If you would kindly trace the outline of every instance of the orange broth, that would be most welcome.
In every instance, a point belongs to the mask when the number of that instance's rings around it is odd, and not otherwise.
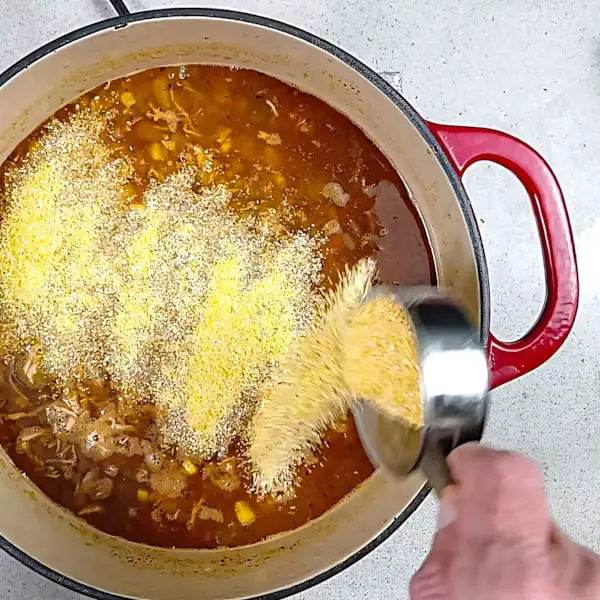
[[[240,215],[273,211],[287,231],[308,230],[324,233],[328,240],[324,254],[323,281],[334,281],[341,270],[367,256],[376,256],[382,280],[407,284],[431,284],[435,278],[423,229],[400,178],[383,154],[352,122],[323,102],[281,82],[254,71],[193,65],[150,70],[101,86],[57,112],[54,118],[65,119],[78,110],[101,110],[110,116],[105,137],[115,156],[130,156],[135,169],[127,188],[131,203],[142,202],[142,194],[151,179],[161,180],[178,169],[178,157],[195,145],[208,151],[197,157],[199,164],[209,155],[214,168],[202,174],[202,185],[226,184],[232,192],[231,204]],[[46,467],[65,448],[52,448],[39,437],[24,446],[17,438],[26,427],[47,426],[41,413],[17,419],[4,419],[0,425],[0,441],[18,467],[53,500],[75,512],[102,531],[156,546],[206,548],[246,545],[299,526],[327,511],[369,476],[373,470],[363,450],[351,417],[327,434],[324,446],[301,471],[294,495],[259,498],[248,490],[250,482],[240,459],[241,449],[235,442],[226,457],[216,457],[186,474],[186,489],[176,498],[147,497],[144,457],[113,455],[94,462],[74,448],[73,467],[67,472]],[[29,389],[7,360],[0,381],[1,412],[6,415],[24,411],[22,395],[28,398],[25,408],[40,406],[48,395],[47,389]],[[78,395],[94,417],[118,404],[117,391],[95,382]],[[82,489],[82,481],[91,470],[98,477],[112,477],[110,496],[94,501]],[[124,422],[133,426],[140,440],[153,440],[148,433],[154,422],[151,410],[145,415],[123,413]],[[0,169],[0,197],[5,172],[18,164],[43,129],[43,125],[19,146]],[[245,526],[236,517],[235,502],[245,501],[257,518]],[[223,520],[191,515],[200,506],[218,509]],[[333,199],[322,192],[329,183],[339,184],[347,196]],[[163,468],[181,469],[182,457],[175,455],[164,457]],[[388,193],[378,195],[383,180]]]

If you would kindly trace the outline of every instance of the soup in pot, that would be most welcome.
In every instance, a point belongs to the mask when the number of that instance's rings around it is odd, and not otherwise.
[[[279,360],[305,332],[324,293],[334,285],[345,268],[368,256],[376,257],[380,278],[388,283],[431,284],[435,278],[424,232],[399,176],[382,153],[353,123],[323,102],[281,82],[253,71],[193,65],[155,69],[104,84],[59,111],[16,148],[0,170],[1,219],[0,224],[0,441],[18,468],[52,499],[107,533],[155,546],[203,548],[245,545],[300,526],[334,506],[373,472],[350,416],[338,423],[303,464],[291,489],[257,495],[246,455],[246,432],[262,396],[276,377]]]

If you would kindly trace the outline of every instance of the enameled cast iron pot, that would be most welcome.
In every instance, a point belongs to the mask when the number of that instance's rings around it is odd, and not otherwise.
[[[66,103],[99,84],[144,69],[181,63],[203,63],[241,66],[264,72],[318,97],[349,117],[380,147],[403,178],[425,226],[434,259],[439,285],[451,289],[467,310],[489,351],[493,387],[503,384],[539,366],[556,352],[570,331],[577,309],[578,285],[572,235],[560,187],[548,166],[534,150],[511,136],[486,129],[441,125],[427,122],[381,77],[340,49],[292,26],[246,14],[210,9],[178,9],[129,14],[119,0],[113,1],[121,16],[80,29],[37,50],[0,75],[0,162],[41,122]],[[0,543],[7,552],[35,570],[69,588],[105,600],[118,597],[170,600],[280,598],[314,585],[352,564],[390,536],[413,512],[429,491],[425,481],[418,473],[402,483],[393,482],[378,472],[335,508],[300,529],[249,547],[213,551],[156,549],[102,534],[47,499],[34,485],[22,477],[2,449],[0,453]],[[480,235],[460,177],[477,160],[491,160],[511,170],[527,189],[540,235],[547,282],[546,304],[532,329],[521,340],[506,344],[489,333],[490,307],[488,275]]]

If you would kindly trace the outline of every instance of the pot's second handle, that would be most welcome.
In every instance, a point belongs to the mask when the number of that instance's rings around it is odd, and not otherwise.
[[[443,148],[461,177],[469,166],[475,162],[484,160],[491,161],[505,167],[516,175],[528,192],[540,237],[542,247],[547,291],[544,307],[535,324],[523,338],[513,342],[502,342],[490,333],[488,347],[491,372],[491,387],[495,387],[512,380],[534,369],[550,358],[559,348],[567,337],[574,323],[578,302],[578,278],[573,239],[565,202],[558,182],[548,164],[534,149],[512,136],[498,131],[480,128],[436,124],[429,122],[429,127]]]

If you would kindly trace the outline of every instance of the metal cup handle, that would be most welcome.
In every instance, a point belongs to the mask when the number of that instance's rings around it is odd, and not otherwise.
[[[452,484],[453,481],[447,460],[447,456],[453,447],[451,436],[445,435],[441,432],[437,431],[431,431],[427,436],[419,462],[419,466],[429,481],[437,496],[440,497],[444,488]]]

